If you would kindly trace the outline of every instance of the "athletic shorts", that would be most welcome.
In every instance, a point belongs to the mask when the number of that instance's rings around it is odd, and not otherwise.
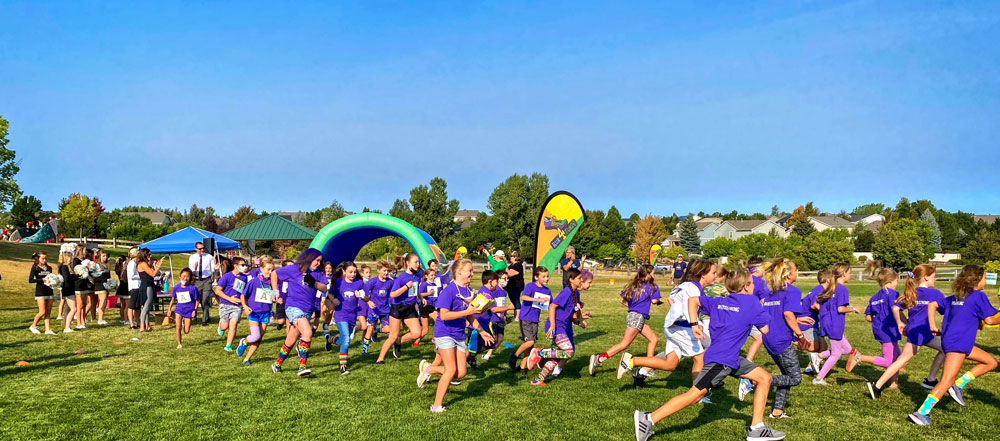
[[[186,313],[176,311],[176,308],[175,310],[175,314],[180,317],[188,319],[192,319],[194,318],[195,310],[193,309],[190,311]]]
[[[711,343],[707,323],[703,323],[702,329],[705,334],[705,338],[701,340],[696,339],[693,335],[692,328],[676,325],[668,327],[665,331],[666,342],[664,352],[669,353],[674,352],[679,359],[685,357],[692,357],[704,353],[707,348]]]
[[[505,324],[501,322],[494,322],[490,321],[489,326],[488,333],[494,337],[494,344],[490,347],[496,348],[501,346],[504,340]]]
[[[814,342],[816,339],[816,328],[814,327],[802,331],[803,335],[806,340],[810,342]]]
[[[35,300],[53,300],[55,296],[54,295],[52,296],[34,296]]]
[[[454,348],[461,352],[466,353],[468,352],[467,346],[465,341],[459,341],[451,337],[434,337],[435,348],[439,350],[448,349]]]
[[[416,303],[418,304],[414,305],[417,311],[418,318],[428,318],[435,309],[429,302],[427,306],[420,303]]]
[[[238,323],[242,316],[242,309],[240,306],[224,304],[219,304],[219,313],[220,321],[225,322],[236,320]]]
[[[641,331],[645,325],[646,318],[641,314],[637,312],[628,312],[626,318],[626,327],[631,329],[635,329]]]
[[[266,324],[270,323],[272,313],[269,311],[264,312],[251,312],[248,316],[248,320],[254,322],[260,323],[262,324]]]
[[[304,312],[304,311],[296,307],[285,307],[285,313],[290,323],[293,324],[299,319],[304,319],[308,320],[311,315]]]
[[[380,328],[389,326],[389,315],[379,315],[373,311],[368,314],[366,319],[369,326],[376,326]]]
[[[741,357],[739,367],[735,369],[725,365],[717,363],[709,363],[705,365],[696,378],[693,385],[700,390],[706,390],[716,388],[722,385],[727,376],[731,376],[735,378],[739,378],[749,373],[758,367],[757,365],[745,358]]]
[[[752,326],[750,332],[749,336],[761,336],[762,334],[760,330],[755,326]]]
[[[275,308],[274,317],[277,320],[282,320],[287,319],[287,317],[284,304],[275,304]]]
[[[416,305],[408,304],[397,304],[391,306],[390,313],[390,317],[395,318],[399,320],[414,319],[419,317],[417,310]]]
[[[531,322],[524,320],[519,321],[520,329],[520,334],[521,340],[525,342],[532,341],[537,341],[537,337],[539,324],[538,322]]]

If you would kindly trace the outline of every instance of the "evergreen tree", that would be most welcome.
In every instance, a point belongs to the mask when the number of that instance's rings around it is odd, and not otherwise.
[[[688,215],[678,225],[680,232],[680,237],[681,246],[689,253],[700,254],[700,237],[699,239],[697,224],[692,216]]]

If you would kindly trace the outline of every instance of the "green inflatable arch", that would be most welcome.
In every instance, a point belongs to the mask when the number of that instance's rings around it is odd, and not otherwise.
[[[322,252],[325,260],[337,263],[355,259],[361,248],[368,243],[381,237],[394,236],[404,238],[414,250],[420,259],[422,265],[426,267],[429,260],[436,259],[440,262],[445,262],[443,253],[432,238],[425,232],[405,221],[397,218],[377,213],[359,213],[339,219],[322,228],[309,246]]]

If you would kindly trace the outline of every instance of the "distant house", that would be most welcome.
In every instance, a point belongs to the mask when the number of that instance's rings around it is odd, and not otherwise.
[[[877,222],[884,222],[885,217],[883,215],[879,214],[862,215],[852,214],[849,220],[852,224],[856,224],[859,222],[863,222],[867,225]]]
[[[672,246],[680,246],[680,238],[676,235],[670,235],[660,244],[662,248],[666,249]]]
[[[164,212],[122,212],[121,215],[137,215],[145,218],[150,220],[153,225],[172,225],[177,222]]]
[[[816,231],[824,231],[833,228],[843,228],[852,231],[855,224],[849,220],[836,216],[810,216],[808,219],[814,227]]]
[[[788,226],[788,222],[789,222],[791,218],[791,214],[787,214],[787,215],[782,216],[773,221],[774,222],[783,227],[787,228]]]
[[[729,220],[721,223],[714,231],[714,237],[724,237],[728,239],[735,240],[751,234],[769,234],[773,233],[782,238],[788,237],[788,233],[784,227],[770,220]]]
[[[475,222],[481,213],[477,210],[463,210],[465,209],[457,211],[453,219],[454,223],[465,223],[466,221]]]
[[[1000,215],[973,215],[974,218],[976,222],[980,221],[981,220],[988,224],[993,224],[999,217],[1000,219]]]
[[[720,218],[703,218],[696,221],[700,243],[703,245],[716,237],[715,234],[716,229],[722,224],[723,220]],[[678,228],[673,231],[672,237],[680,237],[680,229]]]
[[[864,229],[870,231],[874,233],[878,233],[884,222],[881,220],[880,220],[873,222],[864,224]]]

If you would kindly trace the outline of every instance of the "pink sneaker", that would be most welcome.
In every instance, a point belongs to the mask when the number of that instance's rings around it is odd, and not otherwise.
[[[540,350],[536,348],[532,348],[527,359],[527,369],[531,370],[538,366],[542,359],[542,358],[539,354]]]

